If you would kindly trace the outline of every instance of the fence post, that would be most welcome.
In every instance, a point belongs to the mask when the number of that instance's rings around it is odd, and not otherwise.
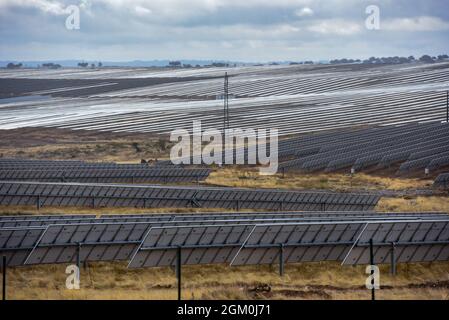
[[[2,295],[2,300],[5,301],[6,299],[6,278],[7,264],[6,260],[7,262],[6,256],[3,256],[2,259]]]
[[[178,295],[178,299],[179,301],[182,300],[181,295],[181,267],[182,263],[181,258],[182,258],[181,253],[181,247],[180,245],[177,249],[177,261],[176,268],[177,272],[176,273],[177,277]]]
[[[280,244],[279,251],[279,273],[281,277],[284,275],[284,244]]]
[[[396,243],[392,242],[391,247],[391,275],[395,276],[396,274],[396,266],[395,249],[395,244]]]
[[[371,282],[372,286],[371,295],[371,300],[374,301],[375,299],[375,286],[374,288],[375,283],[374,274],[374,270],[371,270],[371,275],[372,277]],[[374,251],[373,244],[373,240],[371,237],[369,244],[370,242],[370,262],[371,266],[374,266]]]
[[[78,279],[81,283],[80,275],[81,269],[81,250],[82,244],[80,243],[78,243],[77,248],[77,259],[78,275]]]

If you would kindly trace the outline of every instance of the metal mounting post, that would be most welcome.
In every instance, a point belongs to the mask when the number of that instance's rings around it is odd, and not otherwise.
[[[78,271],[79,273],[81,269],[81,250],[82,244],[80,243],[78,243],[77,250],[77,261],[76,259],[77,263]]]
[[[375,299],[375,286],[374,288],[375,282],[374,275],[374,271],[372,268],[371,273],[372,278],[371,281],[372,288],[371,291],[371,300],[374,301]],[[373,239],[370,239],[370,243],[369,241],[370,247],[370,262],[371,266],[374,266],[374,252],[373,243]]]
[[[279,273],[281,277],[284,275],[284,244],[280,244],[279,251]]]
[[[393,242],[392,241],[390,254],[391,258],[391,271],[390,269],[391,275],[395,276],[396,274],[396,266],[395,249],[395,243]]]
[[[178,292],[178,299],[179,301],[182,300],[181,297],[181,267],[182,263],[181,258],[182,258],[181,253],[181,248],[180,245],[177,249],[177,258],[176,269]]]
[[[6,277],[7,265],[7,261],[6,256],[3,256],[2,259],[2,295],[2,300],[5,301],[6,299]]]

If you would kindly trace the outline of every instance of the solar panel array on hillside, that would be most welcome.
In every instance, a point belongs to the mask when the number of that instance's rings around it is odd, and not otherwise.
[[[223,78],[225,71],[230,74],[230,93],[234,96],[230,104],[233,128],[278,128],[281,135],[310,132],[364,125],[384,125],[420,121],[443,120],[445,116],[445,98],[449,73],[449,63],[436,64],[376,65],[351,65],[274,66],[235,68],[194,68],[190,70],[114,69],[94,70],[88,73],[76,69],[53,72],[42,70],[0,71],[0,76],[6,84],[14,83],[16,87],[24,86],[19,92],[31,98],[27,101],[12,101],[7,104],[8,108],[0,108],[2,130],[33,125],[80,130],[93,130],[117,132],[168,133],[176,129],[188,129],[193,121],[201,119],[204,128],[222,128],[222,103],[216,97],[223,94]],[[49,98],[32,100],[32,97],[45,95]],[[177,78],[186,76],[209,77],[203,78]],[[156,77],[173,77],[170,81]],[[34,84],[29,83],[51,78]],[[51,81],[54,85],[46,88]]]
[[[373,128],[354,131],[347,131],[327,134],[307,136],[303,138],[291,139],[281,143],[279,156],[287,160],[280,164],[281,170],[297,170],[309,172],[323,171],[332,172],[353,168],[355,172],[366,170],[384,170],[392,167],[397,168],[397,174],[406,174],[420,172],[424,173],[425,169],[432,171],[439,170],[449,166],[449,123],[429,123],[427,124],[417,124],[394,127]]]

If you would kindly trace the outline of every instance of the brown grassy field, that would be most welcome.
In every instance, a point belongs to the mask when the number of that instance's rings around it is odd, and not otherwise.
[[[370,292],[365,287],[365,266],[341,266],[337,263],[322,263],[309,263],[286,266],[284,278],[277,274],[277,266],[248,266],[244,267],[214,266],[183,266],[183,299],[363,299],[370,299]],[[95,263],[81,270],[81,290],[68,290],[65,286],[66,277],[64,265],[40,266],[10,269],[8,275],[8,299],[177,299],[177,290],[175,274],[171,268],[141,269],[127,269],[125,263]],[[449,299],[449,263],[426,263],[428,264],[398,265],[398,274],[394,277],[389,274],[388,266],[381,266],[381,288],[377,293],[377,299]]]
[[[405,178],[374,176],[362,173],[354,175],[337,173],[329,174],[323,174],[313,173],[309,174],[295,173],[278,174],[271,176],[265,176],[259,175],[258,169],[244,169],[233,167],[226,167],[211,173],[205,183],[216,185],[233,187],[295,189],[319,189],[339,191],[388,190],[422,189],[431,187],[433,183],[432,179]]]
[[[0,130],[0,155],[6,157],[13,157],[58,160],[68,160],[72,159],[96,161],[138,162],[142,159],[159,159],[167,157],[170,144],[166,138],[160,136],[148,134],[113,133],[105,132],[81,131],[73,131],[64,129],[46,128],[22,128],[11,130]]]

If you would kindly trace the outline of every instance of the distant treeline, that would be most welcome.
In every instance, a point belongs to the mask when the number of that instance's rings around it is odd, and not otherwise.
[[[399,64],[410,63],[419,61],[425,63],[430,63],[441,62],[449,59],[449,57],[446,53],[442,55],[434,56],[424,55],[417,60],[414,56],[404,57],[395,56],[393,57],[382,57],[380,58],[376,57],[372,57],[363,61],[359,59],[353,60],[355,59],[337,59],[329,61],[332,64],[343,64],[352,63],[375,64]]]
[[[58,69],[62,67],[60,64],[50,63],[44,63],[43,65],[42,63],[42,68],[53,69]],[[15,64],[11,62],[7,64],[6,68],[9,69],[18,69],[22,67],[24,65],[21,63]]]
[[[195,66],[191,64],[184,64],[180,61],[170,61],[168,65],[168,67],[177,68],[191,68],[196,67],[194,68],[199,68],[202,66],[198,64],[195,65]],[[228,63],[218,62],[214,62],[208,65],[204,65],[204,67],[228,67],[231,65]]]

